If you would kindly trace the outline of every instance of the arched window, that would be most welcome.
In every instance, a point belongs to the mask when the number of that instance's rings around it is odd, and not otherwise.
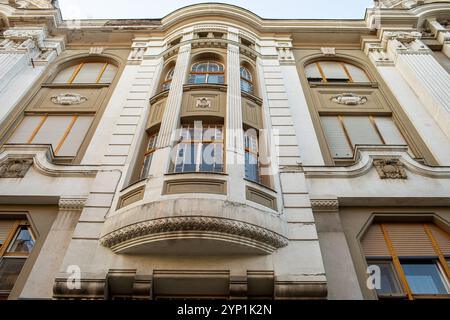
[[[117,71],[117,67],[114,65],[107,62],[83,62],[70,66],[60,71],[57,75],[53,80],[53,84],[108,84],[112,82]]]
[[[307,78],[311,82],[332,82],[355,83],[359,83],[370,82],[368,77],[364,70],[351,64],[335,61],[319,61],[310,64],[306,66],[305,70]]]
[[[251,73],[246,67],[242,67],[240,68],[241,84],[241,90],[244,92],[253,94],[254,92],[253,78]]]
[[[175,69],[174,67],[168,71],[166,75],[165,80],[162,85],[162,89],[163,91],[171,89],[170,88],[173,77]]]
[[[189,80],[189,84],[202,84],[206,83],[211,84],[224,84],[225,80],[224,69],[224,65],[218,62],[214,61],[204,61],[198,62],[193,64],[191,70]]]

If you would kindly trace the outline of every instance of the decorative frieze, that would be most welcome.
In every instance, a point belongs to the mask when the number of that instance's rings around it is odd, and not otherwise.
[[[280,63],[281,64],[295,64],[295,59],[292,50],[292,43],[287,41],[285,42],[278,42],[277,45],[277,50]]]
[[[61,210],[65,210],[78,211],[83,210],[85,204],[87,200],[86,198],[61,198],[59,201],[59,209]]]
[[[0,164],[0,178],[24,178],[26,174],[30,168],[33,164],[33,160],[31,159],[7,159]]]
[[[243,222],[234,220],[201,216],[191,216],[189,217],[171,217],[145,221],[124,227],[107,235],[100,239],[100,243],[104,246],[112,249],[117,246],[131,240],[146,237],[153,235],[158,236],[160,240],[163,235],[175,232],[187,232],[191,231],[221,234],[233,235],[250,239],[253,241],[257,241],[274,248],[280,248],[288,246],[288,239],[276,233],[261,227]]]
[[[406,171],[402,162],[398,159],[375,159],[373,163],[381,179],[407,179]]]
[[[339,208],[339,203],[338,199],[311,199],[311,204],[313,211],[317,212],[320,211],[337,211]]]
[[[52,4],[53,0],[9,0],[9,3],[15,7],[21,9],[54,9],[53,5]]]

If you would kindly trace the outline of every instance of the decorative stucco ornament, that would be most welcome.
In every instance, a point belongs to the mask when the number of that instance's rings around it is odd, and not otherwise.
[[[331,100],[332,102],[343,105],[363,105],[368,102],[368,98],[366,96],[362,96],[356,95],[352,93],[343,93],[332,97]]]
[[[30,168],[33,164],[33,160],[31,159],[8,159],[0,164],[0,178],[24,178],[26,174]]]
[[[398,159],[380,159],[373,162],[373,163],[381,179],[407,179],[406,171],[402,162]]]
[[[204,97],[197,99],[196,104],[196,108],[204,109],[208,109],[211,108],[211,99]]]
[[[10,0],[10,2],[18,8],[21,9],[53,9],[52,0]]]
[[[55,104],[64,105],[74,105],[81,104],[87,101],[88,100],[86,97],[76,93],[61,93],[63,94],[56,95],[51,97],[51,101]]]

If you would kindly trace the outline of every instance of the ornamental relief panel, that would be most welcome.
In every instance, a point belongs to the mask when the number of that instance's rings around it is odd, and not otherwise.
[[[108,88],[59,88],[43,87],[32,100],[29,105],[27,111],[33,111],[42,112],[46,111],[50,112],[55,111],[62,111],[66,109],[71,111],[90,112],[95,112],[102,103],[106,96]]]
[[[226,95],[224,92],[210,91],[206,91],[200,90],[198,91],[189,91],[184,93],[183,98],[183,102],[182,107],[181,116],[193,116],[195,115],[200,116],[205,115],[225,117],[226,111]]]
[[[312,88],[313,96],[316,105],[319,112],[323,113],[330,112],[346,112],[363,111],[382,114],[383,113],[388,114],[391,112],[388,103],[377,89],[367,88],[351,88],[342,86],[341,88]]]
[[[0,163],[0,178],[24,178],[26,174],[33,164],[33,159],[8,159]]]
[[[381,179],[407,179],[407,174],[403,164],[399,159],[379,159],[373,161],[375,168]]]

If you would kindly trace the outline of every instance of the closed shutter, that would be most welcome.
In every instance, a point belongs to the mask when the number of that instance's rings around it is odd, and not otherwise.
[[[349,145],[346,138],[345,133],[341,124],[338,118],[329,116],[331,117],[321,117],[321,119],[329,148],[333,158],[353,158],[353,150]]]
[[[378,145],[383,144],[381,140],[369,118],[365,116],[354,116],[350,117],[344,117],[343,120],[346,129],[348,133],[353,146],[358,145]]]
[[[435,257],[437,254],[434,249],[432,243],[427,234],[423,224],[417,223],[391,223],[386,225],[390,239],[399,257]]]
[[[305,68],[305,72],[308,79],[313,80],[322,80],[322,76],[318,68],[316,63],[312,63]]]
[[[370,82],[365,72],[361,69],[355,66],[348,64],[346,64],[346,67],[348,71],[352,78],[353,82]]]
[[[439,247],[443,255],[447,257],[450,257],[450,234],[435,225],[430,225],[431,232]]]
[[[338,80],[341,81],[347,81],[350,79],[349,78],[343,67],[341,63],[337,62],[331,62],[323,61],[319,63],[318,63],[322,69],[328,81]]]
[[[76,77],[73,82],[74,84],[89,83],[96,83],[99,76],[104,66],[104,63],[85,63]]]
[[[109,64],[108,65],[99,81],[99,83],[111,83],[113,80],[117,71],[117,67],[113,65]],[[172,70],[174,70],[173,68]]]
[[[75,122],[72,128],[68,134],[65,140],[58,153],[58,156],[67,156],[74,157],[77,153],[91,125],[93,117],[89,116],[79,116]]]
[[[67,84],[71,78],[75,71],[78,67],[79,65],[77,64],[60,71],[56,77],[54,78],[53,83],[58,84]]]
[[[362,245],[364,253],[367,257],[384,257],[391,256],[385,240],[380,224],[373,224],[368,230],[364,236],[362,240]]]
[[[15,220],[0,220],[0,247],[5,242],[8,236],[12,230],[13,226],[14,226]]]
[[[31,137],[34,131],[38,126],[41,122],[43,120],[44,116],[25,116],[19,125],[15,130],[12,136],[11,137],[8,141],[8,143],[17,144],[24,144],[28,142],[28,141]]]
[[[388,117],[375,117],[374,120],[383,138],[385,143],[389,145],[407,145],[407,144],[399,130],[392,119]]]
[[[71,122],[73,117],[71,116],[49,116],[44,123],[37,133],[35,137],[32,142],[34,144],[51,144],[54,151],[55,151],[64,134]]]

